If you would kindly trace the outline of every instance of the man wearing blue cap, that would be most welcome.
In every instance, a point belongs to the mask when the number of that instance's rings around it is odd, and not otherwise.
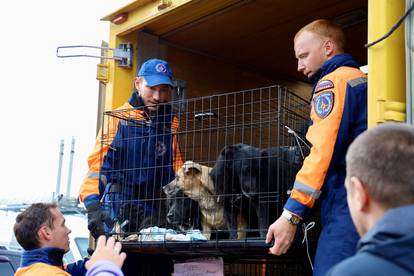
[[[157,59],[150,59],[142,65],[135,80],[135,86],[139,95],[142,100],[143,104],[147,107],[148,110],[153,111],[157,110],[159,103],[163,103],[167,102],[170,97],[172,86],[173,86],[171,78],[172,78],[172,72],[167,62]]]
[[[171,106],[168,102],[171,96],[173,86],[172,81],[172,72],[167,62],[159,59],[151,59],[143,63],[134,82],[134,90],[128,102],[115,110],[105,118],[103,127],[97,137],[94,152],[88,157],[89,170],[80,190],[80,200],[84,203],[88,213],[88,227],[95,238],[112,230],[115,222],[123,223],[127,221],[126,228],[128,232],[137,232],[143,219],[158,211],[160,200],[155,200],[161,187],[167,184],[175,177],[175,173],[183,164],[177,140],[178,119],[173,115]]]

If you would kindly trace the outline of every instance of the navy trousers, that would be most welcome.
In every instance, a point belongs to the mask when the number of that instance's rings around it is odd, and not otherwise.
[[[356,247],[359,237],[351,218],[346,200],[346,193],[345,189],[341,189],[335,192],[334,195],[325,200],[321,197],[321,217],[322,227],[320,236],[318,242],[314,263],[313,275],[318,276],[324,276],[334,265],[356,253]]]

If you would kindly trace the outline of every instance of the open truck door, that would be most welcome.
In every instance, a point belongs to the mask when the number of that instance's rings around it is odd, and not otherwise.
[[[132,53],[129,66],[120,66],[117,61],[105,59],[98,65],[101,75],[98,79],[105,83],[105,99],[100,101],[106,116],[119,116],[113,109],[123,104],[130,95],[137,67],[150,57],[167,59],[176,77],[185,89],[185,93],[178,93],[173,104],[184,129],[178,131],[180,147],[185,159],[212,166],[223,147],[232,143],[246,143],[263,148],[272,146],[306,148],[303,127],[308,119],[311,84],[297,72],[296,60],[293,51],[293,37],[297,30],[314,19],[321,18],[331,19],[344,29],[347,41],[345,51],[353,55],[358,63],[368,67],[369,126],[388,121],[406,121],[412,123],[412,62],[413,31],[404,32],[404,26],[399,27],[388,39],[366,48],[364,45],[384,35],[412,5],[413,1],[373,0],[326,1],[210,0],[206,1],[184,0],[166,0],[158,1],[142,0],[135,1],[103,18],[110,22],[109,47],[115,49],[128,44]],[[221,239],[223,229],[215,233],[215,239],[204,242],[167,242],[147,243],[143,240],[125,241],[123,246],[129,255],[123,269],[128,274],[144,273],[162,275],[171,274],[175,262],[195,257],[222,256],[227,274],[254,275],[283,275],[288,271],[293,275],[310,274],[308,259],[313,253],[314,247],[307,253],[305,247],[299,244],[297,249],[282,257],[267,255],[268,246],[260,238],[259,231],[241,240]],[[408,16],[406,29],[412,28],[412,16]],[[287,195],[282,195],[281,202]]]

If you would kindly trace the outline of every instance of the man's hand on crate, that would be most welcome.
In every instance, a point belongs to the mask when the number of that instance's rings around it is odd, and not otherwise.
[[[266,237],[266,243],[270,243],[274,239],[274,244],[269,250],[270,254],[278,255],[285,254],[289,248],[294,238],[297,229],[297,225],[290,223],[284,216],[280,216],[274,223],[270,225]]]

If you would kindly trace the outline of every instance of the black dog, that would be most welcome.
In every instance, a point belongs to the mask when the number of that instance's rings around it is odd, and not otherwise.
[[[271,222],[275,220],[282,210],[285,196],[288,189],[292,184],[296,173],[300,167],[300,159],[296,147],[280,147],[264,149],[257,148],[244,144],[226,145],[222,150],[210,174],[213,180],[216,194],[220,196],[220,200],[223,200],[224,208],[230,233],[230,239],[236,239],[237,224],[236,221],[237,213],[236,209],[241,209],[244,214],[250,211],[252,206],[255,211],[257,216],[257,222],[260,233],[260,237],[264,238],[268,227]],[[246,198],[250,204],[245,204]]]
[[[162,188],[167,197],[167,208],[168,212],[166,218],[168,224],[172,225],[174,229],[184,232],[195,229],[202,230],[201,221],[201,211],[199,205],[197,201],[193,200],[184,193],[183,189],[175,185],[167,185]]]
[[[140,200],[126,200],[120,207],[118,217],[119,222],[121,223],[125,221],[129,221],[123,228],[124,231],[128,233],[136,233],[145,228],[156,226],[163,228],[170,228],[171,225],[168,222],[166,218],[167,214],[166,199],[164,192],[158,191],[154,197],[155,198],[144,200],[137,202]]]

